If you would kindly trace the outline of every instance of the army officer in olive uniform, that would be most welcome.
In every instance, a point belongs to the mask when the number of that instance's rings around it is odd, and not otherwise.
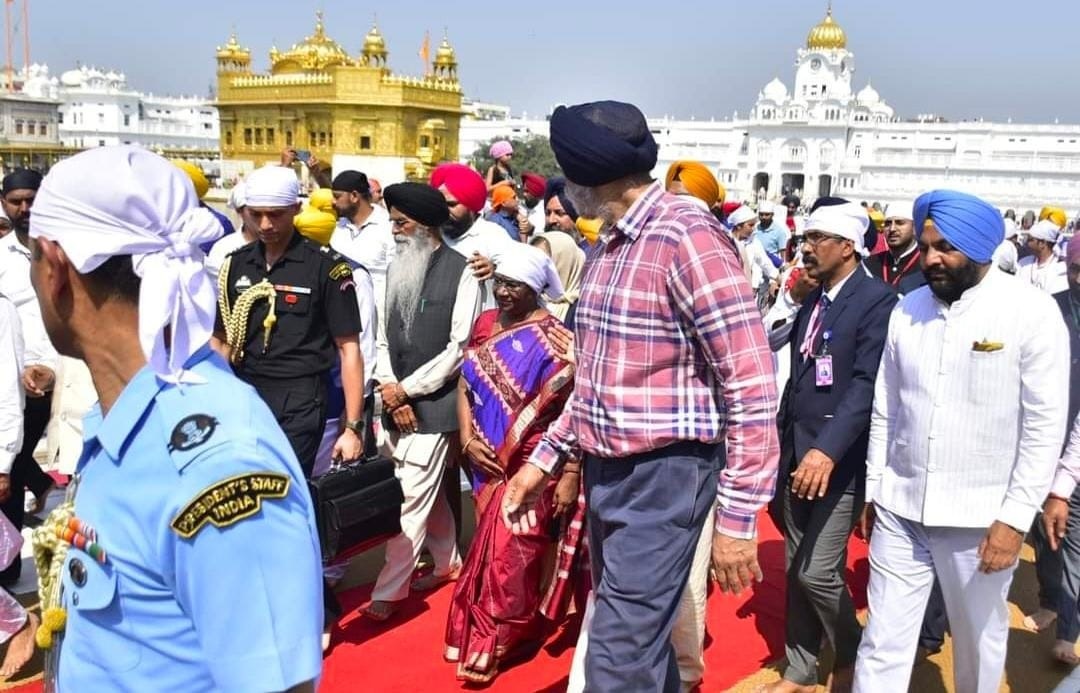
[[[247,203],[244,214],[259,238],[229,255],[219,274],[219,309],[214,346],[230,360],[237,375],[255,388],[272,410],[293,447],[306,476],[310,476],[327,418],[327,384],[330,370],[339,358],[345,399],[344,427],[332,453],[337,460],[354,460],[361,457],[364,366],[358,339],[361,327],[350,263],[336,252],[314,244],[297,233],[292,221],[299,208],[299,185],[294,173],[284,167],[268,166],[253,171],[245,180]]]

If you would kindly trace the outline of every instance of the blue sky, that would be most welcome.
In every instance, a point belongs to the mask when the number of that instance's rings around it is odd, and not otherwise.
[[[420,74],[419,50],[426,29],[431,32],[433,52],[446,27],[459,59],[459,73],[468,97],[512,105],[515,112],[546,113],[553,105],[612,97],[635,102],[651,116],[721,118],[748,111],[762,86],[777,75],[791,88],[796,48],[804,44],[808,30],[824,17],[826,0],[775,0],[692,2],[549,0],[542,2],[360,2],[344,0],[188,0],[184,3],[161,0],[33,0],[30,10],[32,61],[47,62],[55,75],[80,63],[122,70],[136,89],[167,93],[206,93],[215,79],[214,51],[235,25],[242,43],[251,48],[256,69],[267,69],[270,44],[284,49],[312,32],[315,9],[324,9],[328,33],[356,55],[378,9],[378,23],[390,49],[390,65],[397,73]],[[869,81],[902,117],[934,112],[953,120],[979,118],[1033,122],[1080,122],[1080,2],[1073,0],[835,0],[834,17],[845,30],[856,61],[855,89]],[[21,65],[21,46],[16,47],[16,62]]]

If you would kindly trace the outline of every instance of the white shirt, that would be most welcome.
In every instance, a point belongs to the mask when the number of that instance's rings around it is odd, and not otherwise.
[[[772,262],[760,240],[752,236],[748,240],[741,242],[746,249],[751,269],[751,287],[756,290],[766,281],[770,281],[779,276],[779,270]]]
[[[464,351],[470,338],[473,325],[480,310],[480,286],[467,266],[459,282],[451,320],[449,339],[444,350],[410,374],[400,380],[401,387],[410,398],[419,397],[436,391],[457,375],[462,363]],[[399,381],[392,368],[386,329],[387,311],[379,315],[376,365],[374,377],[379,382],[385,384]]]
[[[1058,467],[1049,492],[1063,499],[1069,499],[1080,481],[1080,415],[1073,423],[1067,446]]]
[[[1019,261],[1016,276],[1023,281],[1031,284],[1050,294],[1058,293],[1068,289],[1067,272],[1066,264],[1059,258],[1053,256],[1045,263],[1040,266],[1034,256],[1029,256]]]
[[[23,366],[23,349],[19,318],[12,302],[0,295],[0,474],[9,474],[15,458],[21,449],[23,440],[24,391],[21,381],[21,374]]]
[[[338,224],[331,236],[329,246],[353,262],[361,265],[370,272],[378,305],[380,310],[385,290],[387,268],[397,252],[388,211],[380,206],[373,206],[370,215],[359,227],[347,219],[339,219]]]
[[[982,281],[950,306],[937,299],[926,285],[904,297],[892,313],[876,386],[870,430],[866,498],[898,515],[933,527],[988,527],[997,519],[1020,531],[1026,531],[1047,495],[1064,436],[1068,397],[1069,338],[1057,304],[1049,295],[1000,271],[989,271]]]
[[[61,357],[58,367],[50,417],[46,431],[48,458],[59,473],[69,475],[74,473],[84,444],[83,419],[98,400],[98,396],[86,364],[82,360],[66,357]]]
[[[528,211],[527,217],[532,227],[532,235],[534,236],[545,231],[546,227],[546,214],[545,205],[542,198],[533,209]]]
[[[377,358],[377,348],[378,318],[373,280],[369,272],[362,269],[356,269],[353,274],[354,288],[362,327],[359,337],[359,345],[364,364],[364,390],[365,396],[371,393]]]
[[[1006,238],[995,250],[992,256],[991,263],[994,266],[1010,274],[1015,274],[1017,270],[1018,254],[1015,244],[1010,240]]]
[[[24,347],[24,365],[41,364],[55,371],[59,357],[51,343],[45,330],[37,298],[30,281],[30,251],[18,241],[15,232],[10,232],[0,240],[0,294],[9,298],[14,305],[20,320]]]
[[[478,218],[467,232],[455,239],[450,238],[443,233],[443,240],[446,245],[463,256],[468,260],[472,258],[474,252],[488,259],[497,266],[502,255],[508,248],[512,248],[515,243],[501,226],[485,219]],[[481,304],[484,310],[496,307],[493,292],[493,283],[490,279],[481,284]]]
[[[216,284],[222,266],[226,257],[236,250],[248,244],[241,231],[225,235],[214,243],[204,261],[205,268]]]

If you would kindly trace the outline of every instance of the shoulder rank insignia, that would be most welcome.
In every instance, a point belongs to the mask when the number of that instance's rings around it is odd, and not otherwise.
[[[350,277],[352,276],[352,269],[350,264],[346,262],[340,262],[334,265],[333,265],[329,272],[330,279],[335,281]]]
[[[194,414],[183,419],[175,426],[170,436],[168,448],[170,452],[190,450],[203,444],[210,438],[216,429],[218,422],[215,418],[205,414]]]
[[[171,523],[172,529],[185,539],[194,537],[208,522],[219,528],[227,527],[259,513],[263,499],[282,499],[288,494],[291,479],[286,474],[265,472],[254,472],[228,478],[204,489],[178,513]]]

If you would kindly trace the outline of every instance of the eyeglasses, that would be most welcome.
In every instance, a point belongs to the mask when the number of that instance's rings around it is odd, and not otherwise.
[[[528,285],[523,282],[511,280],[497,275],[493,277],[493,288],[497,288],[501,287],[512,293],[516,293],[528,288]]]
[[[850,240],[837,235],[814,231],[812,231],[805,234],[802,240],[803,243],[811,246],[816,247],[822,242],[827,240],[844,241]]]

